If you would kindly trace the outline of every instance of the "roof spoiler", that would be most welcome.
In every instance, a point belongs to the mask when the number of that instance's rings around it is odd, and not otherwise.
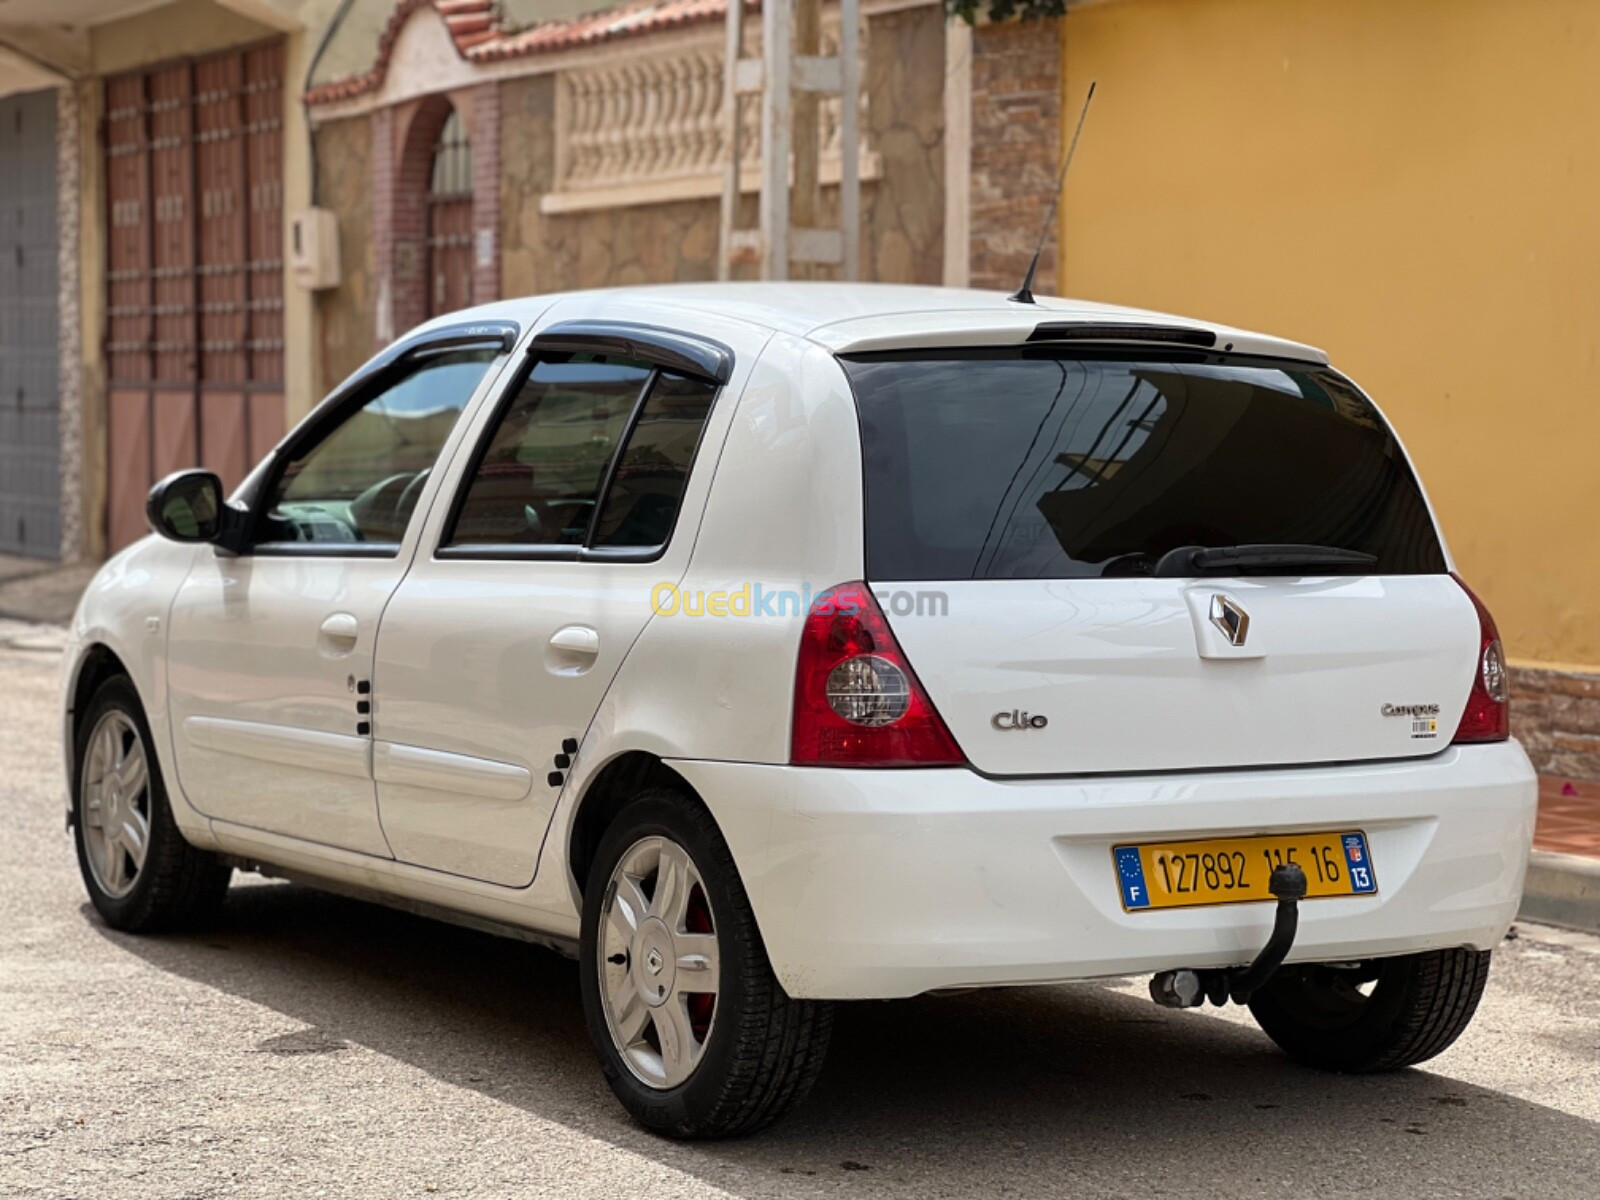
[[[1037,325],[1027,339],[1029,343],[1050,341],[1098,342],[1117,341],[1158,342],[1213,349],[1218,341],[1214,331],[1184,327],[1131,323],[1046,322]]]

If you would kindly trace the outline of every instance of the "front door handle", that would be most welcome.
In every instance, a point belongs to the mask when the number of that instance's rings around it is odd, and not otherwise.
[[[347,653],[353,648],[359,637],[360,627],[357,618],[352,614],[341,612],[329,615],[320,626],[320,640],[331,649],[339,653]]]
[[[597,656],[600,649],[600,643],[597,631],[586,626],[570,625],[557,630],[552,636],[549,643],[552,648],[571,654],[592,657]]]

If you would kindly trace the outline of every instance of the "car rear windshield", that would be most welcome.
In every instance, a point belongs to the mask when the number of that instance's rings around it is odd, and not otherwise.
[[[1364,552],[1378,559],[1364,574],[1443,573],[1445,560],[1424,498],[1394,436],[1372,404],[1348,380],[1332,370],[1264,360],[1192,356],[1063,355],[1031,348],[1023,350],[896,353],[856,356],[843,361],[858,401],[864,453],[868,577],[874,581],[1142,576],[1172,548],[1270,543],[1308,544]]]

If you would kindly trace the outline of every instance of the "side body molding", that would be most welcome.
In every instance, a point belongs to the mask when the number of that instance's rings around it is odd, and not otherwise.
[[[504,801],[516,801],[528,796],[532,786],[532,773],[522,766],[466,755],[380,741],[373,747],[373,775],[379,783],[411,786]]]
[[[220,753],[361,779],[370,779],[372,775],[368,753],[370,741],[364,737],[249,721],[190,715],[182,721],[185,733],[194,744]]]

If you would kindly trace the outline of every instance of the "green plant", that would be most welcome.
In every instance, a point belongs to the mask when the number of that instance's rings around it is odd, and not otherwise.
[[[975,24],[978,16],[985,13],[992,22],[1002,22],[1017,18],[1023,21],[1059,17],[1065,13],[1067,0],[944,0],[946,10],[950,15],[959,17],[969,24]]]

